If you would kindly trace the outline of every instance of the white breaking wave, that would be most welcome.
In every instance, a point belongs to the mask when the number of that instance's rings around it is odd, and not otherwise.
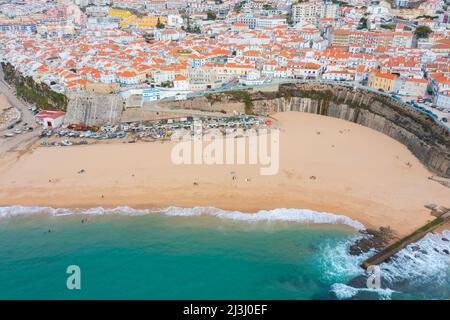
[[[364,292],[368,293],[372,293],[379,297],[382,300],[390,300],[394,291],[388,288],[384,289],[380,288],[381,289],[363,288],[356,288],[340,283],[336,283],[331,286],[331,290],[336,296],[339,300],[345,299],[349,299],[354,297],[358,294]]]
[[[327,280],[340,281],[331,285],[331,290],[338,299],[349,299],[362,292],[373,293],[381,299],[390,299],[393,292],[409,293],[423,298],[440,299],[448,299],[450,292],[450,230],[446,230],[441,233],[430,233],[417,242],[409,245],[391,258],[389,262],[380,264],[382,289],[355,288],[342,283],[347,276],[363,275],[363,270],[358,266],[369,254],[364,254],[358,257],[353,256],[348,253],[348,241],[341,243],[334,247],[326,247],[323,253],[322,263]],[[342,250],[342,244],[345,244],[347,250]]]
[[[375,250],[371,250],[365,253],[358,255],[352,255],[349,250],[350,246],[360,239],[362,237],[366,237],[366,235],[353,237],[342,241],[336,242],[327,241],[320,249],[321,254],[320,255],[318,261],[323,271],[322,275],[325,281],[330,282],[345,282],[359,275],[363,275],[363,270],[361,267],[362,262],[373,254]]]
[[[270,210],[262,210],[255,213],[244,213],[237,211],[228,211],[210,207],[208,208],[201,207],[191,208],[186,208],[170,207],[162,210],[163,214],[174,216],[188,216],[209,215],[225,219],[254,222],[259,221],[285,221],[301,223],[332,224],[341,224],[349,226],[357,230],[363,230],[365,229],[364,225],[357,221],[345,216],[330,213],[318,212],[306,209],[290,209],[282,208]]]
[[[4,218],[16,216],[21,215],[34,215],[43,214],[57,216],[67,215],[72,214],[72,210],[61,208],[42,207],[22,206],[10,206],[8,207],[0,207],[0,218]]]
[[[328,241],[321,247],[321,253],[318,259],[322,272],[322,277],[325,282],[332,283],[330,290],[339,300],[346,299],[350,299],[354,297],[358,298],[357,294],[365,293],[377,298],[384,300],[390,300],[394,291],[388,288],[385,289],[357,288],[344,284],[357,277],[364,275],[364,271],[361,266],[362,262],[375,253],[375,248],[359,255],[352,255],[350,252],[350,246],[363,237],[367,237],[367,235],[361,235],[341,241],[337,243]]]
[[[450,295],[450,230],[446,230],[441,233],[430,233],[416,243],[409,245],[398,253],[387,262],[380,265],[382,278],[389,285],[408,282],[408,286],[423,290],[437,291],[446,290]]]
[[[319,212],[306,209],[287,209],[283,208],[270,210],[262,210],[255,213],[244,213],[237,211],[228,211],[210,207],[201,207],[189,208],[171,207],[160,209],[134,209],[126,206],[113,208],[108,208],[98,207],[86,209],[75,209],[42,207],[19,206],[11,206],[7,207],[0,207],[0,218],[9,217],[20,215],[45,214],[55,216],[61,216],[73,214],[103,215],[108,214],[139,215],[161,213],[170,216],[193,216],[208,215],[217,217],[222,219],[226,219],[253,222],[262,221],[284,221],[301,223],[328,224],[341,224],[349,226],[357,230],[365,230],[364,225],[359,222],[348,217],[331,213]]]
[[[131,208],[126,206],[113,208],[109,209],[109,208],[98,207],[86,209],[79,209],[59,208],[45,207],[23,206],[11,206],[7,207],[0,207],[0,218],[4,218],[23,215],[38,215],[63,216],[80,214],[89,215],[123,214],[124,215],[139,215],[152,213],[147,209],[140,210]]]

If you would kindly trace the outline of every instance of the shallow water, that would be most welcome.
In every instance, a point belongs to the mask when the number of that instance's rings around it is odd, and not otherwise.
[[[443,254],[428,257],[437,266],[431,274],[440,273],[439,280],[431,277],[428,286],[435,288],[425,293],[408,276],[403,279],[402,292],[367,292],[350,288],[344,285],[363,271],[359,266],[364,257],[349,256],[348,248],[358,234],[355,228],[360,225],[335,217],[317,213],[317,224],[313,224],[313,212],[277,209],[284,219],[273,220],[273,211],[263,211],[258,219],[245,220],[240,214],[210,209],[190,209],[170,208],[160,212],[136,211],[128,208],[77,210],[15,207],[0,209],[0,299],[23,298],[28,299],[284,299],[387,298],[449,298],[448,286],[450,275],[444,271],[448,261]],[[81,270],[81,290],[68,290],[66,268],[70,265],[78,265]],[[390,267],[401,273],[399,266],[392,263]],[[391,271],[392,277],[400,277]],[[345,224],[330,224],[337,221]]]

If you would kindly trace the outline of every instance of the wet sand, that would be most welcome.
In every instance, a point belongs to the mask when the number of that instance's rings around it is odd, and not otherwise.
[[[343,120],[303,113],[288,112],[275,115],[283,129],[280,135],[280,160],[278,173],[274,175],[260,175],[260,165],[175,165],[170,158],[175,142],[98,144],[94,145],[63,147],[38,147],[16,160],[14,153],[0,159],[0,206],[25,205],[80,208],[101,206],[105,207],[126,206],[142,208],[211,206],[226,209],[252,213],[262,209],[285,208],[303,208],[346,215],[370,227],[389,226],[400,236],[408,234],[433,218],[424,205],[430,203],[450,207],[450,189],[428,179],[431,174],[403,145],[376,131]]]

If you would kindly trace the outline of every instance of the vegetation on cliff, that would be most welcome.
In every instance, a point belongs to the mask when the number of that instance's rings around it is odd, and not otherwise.
[[[16,89],[17,96],[30,103],[36,104],[36,106],[40,109],[50,110],[48,109],[66,111],[68,103],[68,99],[66,95],[53,91],[46,83],[37,83],[32,77],[23,77],[10,63],[2,63],[2,68],[4,72],[5,81],[6,81]]]
[[[344,103],[354,109],[359,109],[360,107],[359,103],[344,101],[346,100],[338,97],[332,90],[328,89],[323,90],[319,89],[318,90],[310,89],[306,90],[302,89],[300,91],[297,87],[292,87],[288,86],[281,86],[280,89],[281,96],[282,96],[289,100],[293,97],[303,98],[307,98],[318,101],[321,105],[319,112],[322,115],[328,115],[328,109],[331,102],[338,104]]]
[[[231,91],[227,92],[227,94],[231,95],[233,100],[243,102],[245,105],[245,113],[248,114],[253,114],[253,104],[251,94],[247,91],[242,90],[240,91]]]
[[[245,113],[249,115],[253,114],[254,112],[253,108],[254,106],[252,99],[252,96],[249,91],[241,90],[237,91],[230,91],[218,94],[206,94],[205,96],[209,103],[214,104],[214,103],[222,101],[223,97],[226,96],[230,97],[230,100],[244,103],[245,107]]]

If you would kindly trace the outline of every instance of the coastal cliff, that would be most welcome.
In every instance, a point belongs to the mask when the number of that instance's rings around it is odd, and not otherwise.
[[[294,111],[310,113],[333,117],[353,122],[381,132],[405,145],[427,168],[435,174],[443,177],[450,178],[450,137],[448,129],[434,121],[431,117],[416,110],[398,101],[377,93],[338,85],[305,83],[280,85],[277,91],[262,92],[253,89],[218,93],[213,93],[183,101],[159,102],[160,111],[151,111],[139,112],[140,116],[146,118],[138,120],[152,120],[171,116],[168,108],[175,107],[179,109],[178,116],[183,116],[182,110],[196,110],[227,113],[239,112],[269,116],[277,112]],[[110,103],[105,103],[105,96],[95,100],[88,96],[90,108],[86,108],[78,96],[70,102],[68,112],[69,116],[76,114],[72,119],[80,121],[89,118],[88,124],[98,124],[128,121],[135,118],[129,116],[127,110],[123,111],[120,102]],[[86,117],[88,109],[94,110],[99,117]],[[81,108],[83,112],[74,112]]]
[[[338,118],[359,124],[383,133],[405,145],[427,168],[438,175],[450,178],[450,139],[449,130],[436,122],[430,117],[398,101],[376,93],[336,86],[311,84],[281,86],[277,98],[270,100],[259,100],[256,93],[253,109],[255,113],[263,113],[270,114],[274,112],[295,111],[313,113]]]
[[[312,84],[290,84],[281,86],[277,92],[268,92],[250,91],[250,100],[242,101],[238,104],[234,103],[232,106],[235,111],[242,112],[251,110],[251,113],[269,116],[277,112],[294,111],[312,113],[341,119],[353,122],[378,131],[398,141],[404,145],[432,172],[443,177],[450,178],[450,139],[449,130],[436,122],[430,117],[400,102],[377,93],[340,86]],[[228,93],[218,93],[209,98],[209,106],[205,105],[206,97],[194,98],[189,101],[189,106],[201,105],[203,109],[214,111],[224,110],[229,112],[229,100],[236,100],[236,94],[232,95]],[[180,102],[185,105],[188,102]]]

